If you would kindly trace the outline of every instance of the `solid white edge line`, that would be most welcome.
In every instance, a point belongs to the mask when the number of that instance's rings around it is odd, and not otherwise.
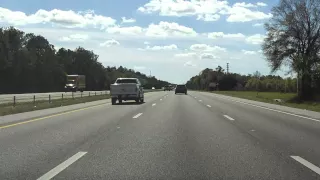
[[[162,99],[159,100],[162,101]]]
[[[157,104],[155,103],[153,104],[151,105],[154,106]]]
[[[286,112],[274,109],[261,106],[248,103],[246,103],[241,101],[233,100],[229,98],[227,98],[215,96],[216,97],[223,99],[225,99],[235,102],[248,105],[251,106],[260,108],[276,112],[285,114],[293,116],[302,118],[318,122],[320,122],[320,120],[318,119],[311,118],[309,117],[299,115]]]
[[[202,100],[199,100],[199,102],[202,102]]]
[[[88,152],[79,152],[77,153],[71,157],[54,168],[36,180],[48,180],[52,178],[61,172],[76,161],[86,154]]]
[[[232,121],[234,121],[234,119],[227,115],[223,115],[224,117]]]
[[[316,173],[320,175],[320,168],[311,163],[304,159],[298,156],[289,156],[292,158],[303,165],[310,169]]]
[[[139,113],[133,117],[135,119],[142,115],[144,113]]]
[[[212,106],[208,105],[206,106],[210,108]]]

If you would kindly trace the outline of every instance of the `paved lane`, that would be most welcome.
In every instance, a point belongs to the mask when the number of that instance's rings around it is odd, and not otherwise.
[[[99,140],[99,136],[104,135],[107,131],[111,133],[115,130],[117,124],[121,118],[129,113],[134,113],[137,109],[145,107],[150,103],[159,99],[166,94],[162,92],[158,93],[151,93],[145,94],[145,100],[149,102],[141,105],[130,104],[119,106],[111,106],[110,100],[104,101],[106,103],[93,108],[74,112],[66,114],[50,117],[52,113],[59,114],[54,108],[46,110],[47,115],[43,115],[43,117],[49,116],[50,118],[2,129],[0,124],[0,179],[35,179],[39,177],[41,173],[54,166],[67,157],[72,156],[72,154],[78,150],[78,147],[84,143],[93,143]],[[14,121],[11,123],[21,123],[12,117],[17,116],[24,120],[24,117],[19,114],[14,115],[10,115],[8,119]],[[27,112],[29,119],[32,119],[32,114],[37,118],[39,112]],[[9,124],[8,120],[3,122],[5,126]],[[74,106],[81,108],[78,104]],[[82,106],[86,107],[84,103]],[[1,117],[5,120],[7,118]]]
[[[139,105],[132,104],[112,106],[108,104],[94,108],[54,117],[44,120],[11,127],[0,130],[0,179],[114,179],[259,179],[319,179],[320,175],[317,172],[319,152],[311,152],[314,159],[306,156],[314,143],[314,139],[309,143],[302,144],[306,150],[301,152],[279,145],[285,137],[273,138],[279,135],[297,132],[305,135],[304,138],[315,138],[320,136],[315,132],[306,133],[306,126],[315,129],[320,128],[313,124],[300,127],[299,119],[290,121],[293,125],[285,124],[280,126],[276,119],[281,122],[288,121],[292,118],[273,112],[269,114],[263,114],[256,109],[248,109],[224,100],[218,100],[207,94],[192,92],[187,95],[175,95],[171,92],[149,93],[145,104]],[[288,140],[291,145],[298,147],[302,140],[296,141]],[[256,116],[261,116],[262,120],[257,120]],[[287,132],[283,132],[282,126]],[[264,121],[268,121],[260,125]]]
[[[203,100],[203,104],[208,104],[212,106],[211,110],[222,114],[226,114],[236,119],[233,124],[258,139],[266,145],[284,154],[295,156],[296,155],[300,156],[315,164],[320,168],[320,155],[319,151],[320,147],[320,122],[315,120],[320,120],[320,113],[310,112],[314,117],[308,117],[309,113],[303,110],[296,110],[296,114],[291,113],[287,114],[286,107],[283,107],[283,111],[276,112],[269,108],[277,108],[277,106],[269,105],[268,109],[259,106],[243,104],[244,101],[237,102],[232,98],[225,98],[225,97],[208,93],[201,93],[191,92],[191,96],[196,97]]]

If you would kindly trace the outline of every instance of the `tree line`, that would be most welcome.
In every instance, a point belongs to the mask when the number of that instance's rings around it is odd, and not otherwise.
[[[272,7],[272,17],[265,25],[267,35],[262,45],[262,49],[267,61],[271,68],[271,73],[275,72],[285,66],[291,70],[287,73],[293,73],[297,74],[297,78],[288,78],[284,79],[280,77],[270,76],[253,77],[249,75],[245,76],[237,74],[226,74],[218,70],[206,69],[199,75],[192,78],[188,81],[188,85],[192,88],[203,89],[209,88],[210,82],[219,83],[218,89],[227,90],[231,90],[237,85],[241,85],[247,90],[259,89],[265,91],[282,91],[297,92],[298,96],[300,100],[310,100],[314,99],[316,95],[320,93],[320,5],[320,0],[280,0],[278,5]]]
[[[261,73],[257,71],[251,74],[245,75],[234,73],[226,73],[224,69],[220,66],[216,67],[218,68],[213,69],[207,68],[200,72],[199,75],[193,76],[186,84],[189,89],[200,90],[210,90],[208,91],[221,90],[225,91],[232,90],[237,90],[260,91],[270,92],[297,93],[299,86],[297,78],[287,77],[289,78],[284,78],[280,76],[272,75],[261,75]],[[313,87],[316,94],[320,94],[320,71],[315,74],[315,82]]]
[[[132,77],[139,78],[146,89],[154,87],[159,88],[170,83],[158,79],[154,77],[149,77],[139,72],[123,67],[106,67],[98,61],[99,57],[92,51],[79,47],[74,50],[60,48],[58,51],[45,37],[31,33],[26,33],[13,27],[0,28],[0,93],[20,93],[43,92],[48,92],[63,91],[66,80],[66,75],[71,74],[78,74],[86,76],[86,90],[104,90],[109,88],[116,78],[121,77]]]

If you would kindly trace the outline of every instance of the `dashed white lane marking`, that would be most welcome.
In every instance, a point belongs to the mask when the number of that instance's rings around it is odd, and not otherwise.
[[[162,101],[162,99],[159,100]]]
[[[202,100],[199,100],[199,102],[202,102]]]
[[[151,105],[154,106],[157,104],[155,103],[153,104]]]
[[[135,119],[141,116],[143,113],[139,113],[136,115],[132,117]]]
[[[256,107],[263,109],[264,109],[280,113],[289,115],[297,117],[306,119],[318,122],[320,122],[320,120],[318,119],[316,119],[304,116],[299,115],[286,112],[274,109],[261,106],[252,104],[250,103],[246,103],[241,101],[233,100],[229,98],[220,97],[216,96],[213,96],[215,97],[222,98],[220,99],[225,99],[235,102],[251,106]]]
[[[224,117],[232,121],[234,121],[234,119],[227,115],[223,115]]]
[[[36,180],[47,180],[51,179],[59,173],[61,172],[73,163],[85,155],[88,152],[79,152],[77,153],[71,157],[54,168]]]
[[[316,173],[320,175],[320,168],[311,163],[304,159],[298,156],[289,156],[300,163],[310,169]]]
[[[206,106],[210,108],[212,106],[208,105]]]
[[[196,98],[198,97],[193,97]]]

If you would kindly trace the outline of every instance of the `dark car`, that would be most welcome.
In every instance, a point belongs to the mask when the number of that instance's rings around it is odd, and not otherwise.
[[[164,86],[164,91],[171,91],[171,89],[169,85],[165,85],[167,86]]]
[[[175,89],[175,94],[180,93],[188,94],[187,93],[187,89],[186,85],[177,85]]]

